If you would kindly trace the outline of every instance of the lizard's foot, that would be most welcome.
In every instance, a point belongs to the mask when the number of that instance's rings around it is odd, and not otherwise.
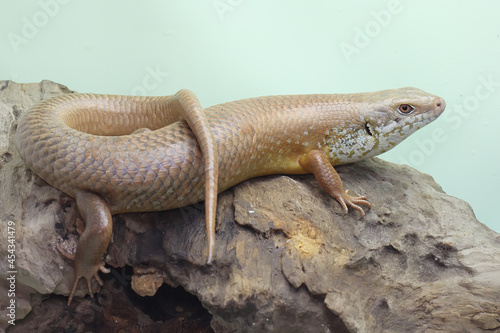
[[[356,210],[360,213],[360,217],[363,218],[365,217],[365,212],[360,205],[366,206],[370,210],[371,204],[367,200],[366,196],[355,197],[350,195],[347,189],[343,194],[339,194],[334,196],[337,201],[339,202],[342,207],[345,214],[349,213],[348,212],[348,206]]]
[[[68,303],[68,307],[71,303],[79,283],[80,279],[83,278],[86,280],[89,293],[92,299],[94,292],[92,289],[92,280],[93,276],[96,279],[100,286],[103,286],[103,282],[98,273],[100,271],[104,273],[110,273],[110,269],[106,268],[103,262],[99,262],[95,264],[80,263],[75,259],[76,255],[68,253],[59,243],[55,245],[60,254],[74,262],[74,269],[75,275],[74,280],[69,296]]]
[[[98,271],[105,273],[109,273],[110,269],[106,268],[102,262],[98,264],[91,267],[85,267],[85,269],[79,267],[75,267],[75,276],[73,285],[70,292],[68,302],[68,306],[70,305],[75,293],[80,279],[82,278],[86,279],[88,291],[92,299],[94,293],[92,289],[92,276],[96,279],[100,286],[103,286],[103,282],[98,273]]]

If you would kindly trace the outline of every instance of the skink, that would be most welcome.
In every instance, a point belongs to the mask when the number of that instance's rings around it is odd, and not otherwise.
[[[205,200],[208,262],[212,262],[215,242],[215,218],[217,194],[240,182],[254,177],[273,174],[300,174],[313,173],[321,186],[340,203],[346,214],[349,206],[365,216],[362,206],[371,207],[366,197],[353,197],[347,192],[333,166],[354,162],[380,154],[392,148],[411,134],[437,118],[445,108],[444,99],[415,88],[408,87],[367,93],[272,96],[246,99],[217,105],[203,109],[192,91],[182,90],[174,95],[162,97],[146,97],[84,94],[66,94],[40,102],[20,119],[16,135],[16,145],[28,168],[48,183],[74,198],[85,225],[73,256],[58,248],[65,256],[74,260],[75,276],[68,302],[70,304],[81,278],[86,279],[89,292],[92,297],[92,276],[102,285],[98,271],[108,272],[102,261],[112,233],[112,214],[168,210]]]

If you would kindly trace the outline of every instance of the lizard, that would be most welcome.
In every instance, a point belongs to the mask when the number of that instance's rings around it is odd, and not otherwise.
[[[272,174],[313,174],[322,188],[339,202],[345,215],[350,207],[359,212],[361,218],[365,216],[364,206],[369,209],[371,205],[365,196],[354,197],[346,191],[334,166],[355,162],[378,155],[391,149],[417,130],[436,119],[445,110],[445,101],[440,97],[412,87],[372,92],[341,94],[280,95],[244,99],[216,105],[203,109],[194,92],[184,89],[173,95],[152,97],[67,93],[42,101],[33,107],[19,119],[15,143],[27,167],[48,183],[75,199],[78,210],[86,225],[79,238],[75,254],[69,254],[58,245],[58,250],[66,257],[74,261],[74,280],[68,299],[70,305],[81,278],[86,280],[89,293],[92,298],[92,278],[103,284],[98,272],[109,273],[102,260],[112,234],[112,215],[129,212],[161,211],[185,206],[205,200],[207,244],[207,264],[212,263],[214,254],[217,194],[247,179]]]

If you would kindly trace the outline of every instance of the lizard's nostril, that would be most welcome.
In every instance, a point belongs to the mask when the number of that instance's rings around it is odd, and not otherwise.
[[[436,103],[436,106],[442,110],[444,110],[446,106],[446,105],[445,101],[441,98],[440,97]]]

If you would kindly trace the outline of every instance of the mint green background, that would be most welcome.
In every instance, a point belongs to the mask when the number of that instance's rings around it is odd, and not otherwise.
[[[23,82],[37,82],[46,78],[61,83],[78,92],[126,94],[169,95],[182,88],[193,89],[204,106],[247,97],[277,94],[358,92],[405,86],[414,86],[444,97],[448,107],[443,116],[382,157],[390,161],[409,164],[432,175],[447,193],[464,199],[471,204],[479,220],[500,232],[500,221],[497,217],[499,179],[500,109],[500,1],[325,1],[204,0],[194,1],[76,1],[68,0],[12,1],[0,0],[0,78]],[[485,87],[483,82],[489,80],[496,84]]]

